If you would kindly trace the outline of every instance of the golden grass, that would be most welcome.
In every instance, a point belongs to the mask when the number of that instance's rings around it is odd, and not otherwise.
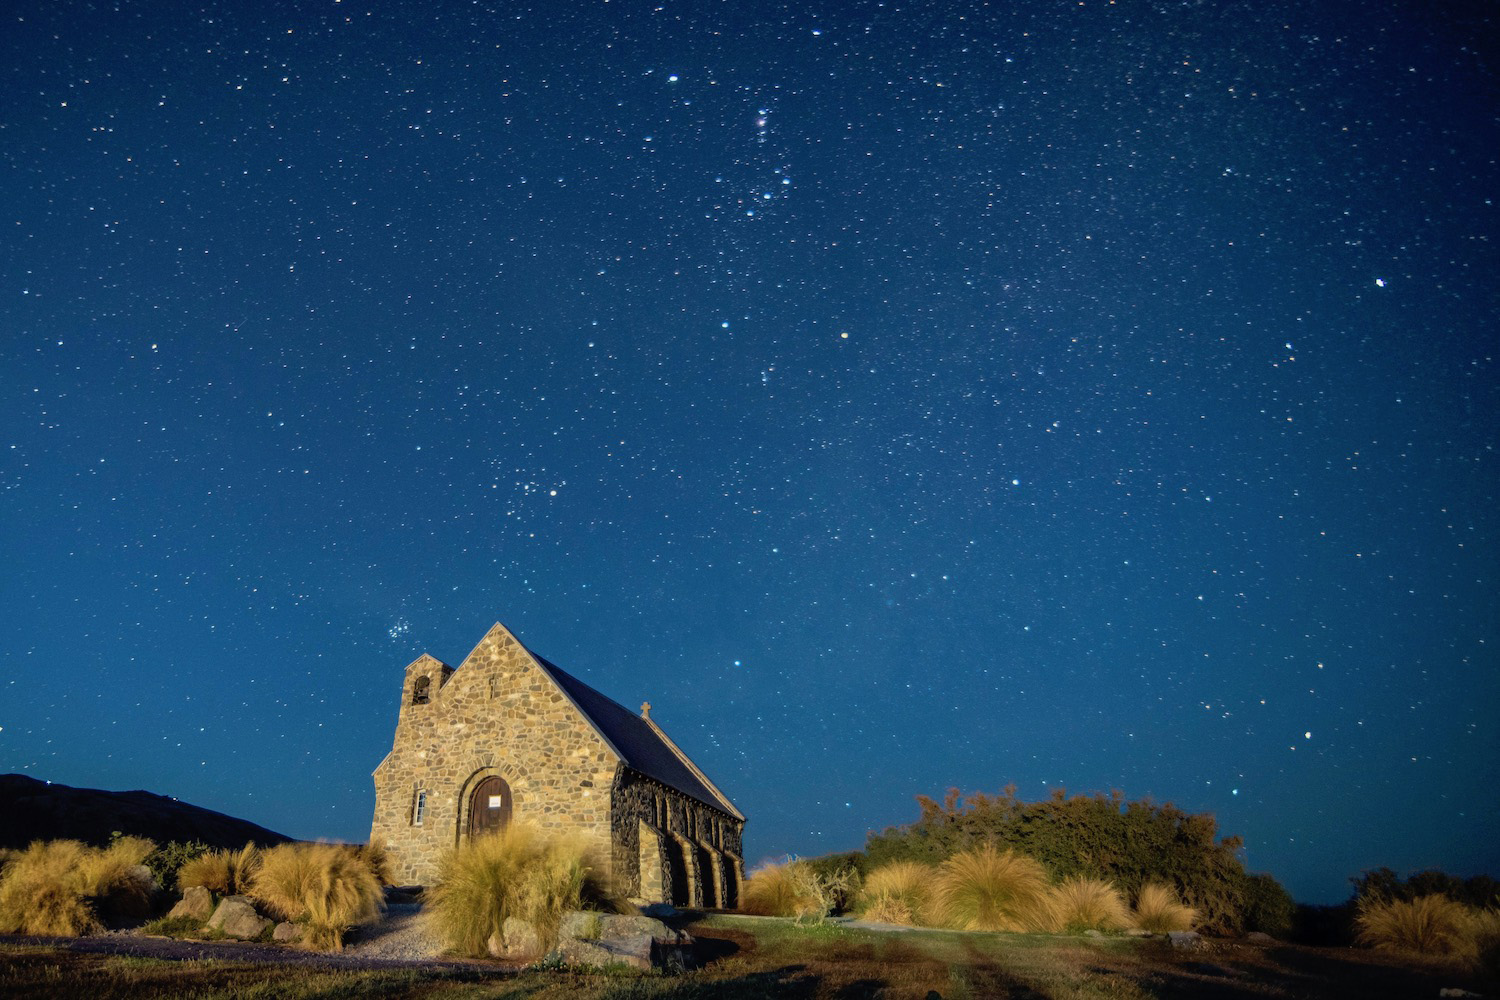
[[[76,936],[100,931],[108,924],[136,923],[148,916],[153,885],[149,872],[140,867],[145,858],[156,849],[154,843],[140,838],[121,838],[106,849],[93,848],[72,840],[34,843],[16,855],[0,877],[0,931],[45,935]]]
[[[1124,930],[1134,924],[1124,896],[1109,881],[1076,876],[1066,879],[1049,890],[1050,915],[1055,929],[1076,932],[1086,930],[1113,931]]]
[[[961,929],[1003,931],[1046,930],[1052,923],[1049,907],[1048,881],[1045,869],[1033,859],[1010,850],[998,851],[992,846],[986,845],[951,856],[940,865],[933,882],[934,915],[944,924]]]
[[[563,912],[586,908],[618,909],[598,873],[599,868],[584,840],[576,837],[543,838],[534,828],[514,822],[498,832],[465,842],[441,859],[437,884],[429,893],[428,918],[434,930],[458,953],[476,956],[487,955],[490,939],[504,942],[504,923],[510,917],[531,923],[544,950],[552,946]]]
[[[266,910],[284,920],[303,922],[307,927],[300,946],[315,950],[341,950],[344,935],[351,927],[379,919],[384,897],[379,882],[358,853],[341,845],[290,843],[264,850],[246,892]]]
[[[934,867],[920,862],[901,861],[891,863],[874,870],[866,877],[860,899],[859,912],[864,919],[878,922],[909,925],[920,925],[930,920],[931,888],[935,873]]]
[[[741,895],[740,910],[748,914],[788,917],[798,919],[823,917],[827,915],[827,901],[819,886],[817,874],[806,861],[795,860],[779,865],[770,865],[753,873],[745,883]]]
[[[1439,893],[1410,900],[1383,901],[1362,905],[1356,918],[1357,938],[1361,943],[1377,949],[1433,955],[1471,955],[1476,952],[1475,935],[1478,926],[1470,909]]]
[[[1141,929],[1156,933],[1191,930],[1199,916],[1195,909],[1182,903],[1176,891],[1170,887],[1159,883],[1149,883],[1143,886],[1137,898],[1135,909],[1135,922]]]
[[[393,884],[393,874],[391,868],[392,860],[387,846],[383,840],[375,839],[366,844],[355,846],[354,851],[356,856],[382,886]]]
[[[179,870],[177,877],[178,886],[183,889],[195,886],[201,886],[222,895],[236,895],[245,894],[261,862],[261,851],[252,843],[248,843],[238,851],[222,850],[211,851],[186,861]]]

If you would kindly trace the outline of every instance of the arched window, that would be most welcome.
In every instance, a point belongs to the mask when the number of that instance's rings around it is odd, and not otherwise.
[[[430,677],[425,675],[417,678],[413,686],[411,703],[415,705],[421,705],[428,704],[430,700]]]
[[[425,806],[427,793],[425,789],[418,789],[415,793],[411,821],[413,826],[419,826],[423,825],[425,814]]]

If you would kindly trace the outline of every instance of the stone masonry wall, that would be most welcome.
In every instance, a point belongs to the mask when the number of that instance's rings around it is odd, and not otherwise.
[[[638,897],[696,906],[712,904],[721,908],[735,904],[743,874],[741,837],[744,822],[621,765],[617,770],[611,790],[613,855],[612,867],[616,891],[627,897]],[[642,857],[653,859],[660,869],[657,873],[641,871]],[[642,851],[641,837],[656,837],[657,843]],[[680,864],[673,866],[671,851],[679,851]]]
[[[439,856],[467,835],[467,799],[478,780],[489,775],[501,776],[512,792],[512,822],[526,822],[544,831],[580,831],[593,840],[606,865],[610,864],[610,799],[618,758],[508,630],[496,624],[456,672],[425,654],[407,668],[401,707],[392,750],[375,771],[376,805],[371,836],[386,842],[392,858],[394,879],[401,884],[432,884]],[[426,792],[420,826],[413,822],[418,793]],[[426,677],[426,704],[412,703]]]

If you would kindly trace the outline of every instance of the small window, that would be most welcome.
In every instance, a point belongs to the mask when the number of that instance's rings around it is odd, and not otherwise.
[[[423,825],[425,810],[426,790],[418,790],[415,795],[414,803],[412,813],[412,825],[417,826]]]
[[[413,685],[412,704],[417,705],[421,705],[428,704],[430,700],[430,677],[424,675],[418,678]]]

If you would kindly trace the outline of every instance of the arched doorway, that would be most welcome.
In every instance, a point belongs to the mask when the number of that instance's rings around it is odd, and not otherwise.
[[[476,785],[470,798],[468,828],[469,837],[473,838],[504,828],[510,821],[512,809],[512,797],[510,788],[503,778],[491,774]]]

